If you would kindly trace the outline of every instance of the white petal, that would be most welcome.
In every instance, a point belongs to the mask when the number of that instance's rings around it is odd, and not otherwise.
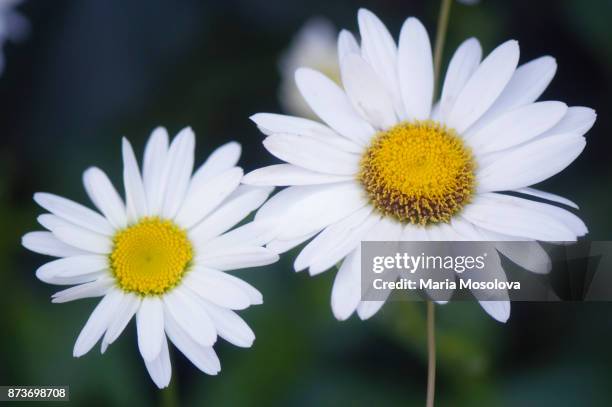
[[[352,250],[355,246],[359,246],[361,241],[366,239],[368,234],[376,225],[379,221],[379,215],[371,215],[360,225],[345,235],[343,239],[337,241],[337,246],[331,248],[328,246],[326,251],[322,250],[313,261],[309,264],[309,271],[310,275],[315,275],[328,269],[338,262]]]
[[[278,234],[277,223],[273,220],[266,219],[262,220],[257,220],[247,223],[220,236],[209,240],[202,244],[197,240],[192,240],[196,246],[198,251],[211,252],[230,250],[234,247],[241,246],[262,246],[272,240]]]
[[[194,270],[185,277],[185,285],[200,297],[210,301],[222,307],[236,310],[245,309],[250,305],[250,299],[241,288],[224,278],[217,278],[216,275]]]
[[[485,229],[474,225],[474,228],[483,236],[482,241],[495,242],[506,242],[504,241],[519,242],[531,241],[534,240],[525,237],[513,236],[507,233],[499,232],[495,232],[489,229]],[[466,222],[471,223],[467,219]]]
[[[475,38],[470,38],[462,43],[457,49],[450,61],[445,77],[440,100],[440,111],[439,118],[442,122],[446,121],[448,115],[452,109],[461,91],[467,82],[479,66],[482,56],[482,50],[479,41]]]
[[[145,365],[150,376],[158,388],[163,389],[169,385],[171,377],[171,365],[168,346],[166,337],[163,334],[161,351],[157,357],[150,361],[145,360]]]
[[[324,124],[312,120],[279,114],[265,113],[258,113],[249,118],[256,123],[261,132],[268,136],[277,135],[289,135],[303,137],[313,139],[331,146],[342,151],[354,153],[362,153],[363,146],[339,135]]]
[[[360,47],[352,33],[344,29],[340,31],[338,37],[337,50],[340,63],[345,56],[350,53],[360,53]]]
[[[579,209],[578,205],[572,201],[564,197],[558,195],[543,191],[532,188],[522,188],[514,191],[519,193],[534,196],[546,200],[566,205],[575,209]]]
[[[112,235],[114,230],[106,219],[96,212],[80,204],[59,196],[47,193],[36,193],[33,198],[40,206],[46,209],[50,212],[68,221],[91,231],[107,235]]]
[[[294,186],[282,189],[265,202],[256,213],[255,219],[257,220],[266,218],[267,219],[277,219],[281,214],[285,214],[296,203],[319,191],[325,190],[325,186],[315,185],[310,186]]]
[[[112,225],[115,228],[124,228],[127,224],[127,215],[125,206],[120,196],[104,172],[98,168],[92,167],[85,171],[83,175],[83,182],[88,195],[94,204],[102,213]]]
[[[122,150],[124,170],[123,171],[123,178],[125,190],[127,213],[129,222],[134,222],[148,213],[146,197],[140,171],[131,144],[127,139],[123,138],[122,143]]]
[[[82,254],[90,254],[94,253],[107,254],[112,244],[111,238],[88,230],[75,225],[57,216],[49,214],[44,214],[37,217],[38,222],[47,229],[54,233],[55,237],[64,243],[73,247],[83,250]]]
[[[266,138],[263,142],[266,149],[272,154],[282,160],[294,165],[314,171],[322,172],[337,175],[355,175],[359,170],[359,156],[339,150],[317,140],[310,138],[298,137],[287,135],[273,135]]]
[[[403,241],[425,241],[429,240],[427,232],[425,227],[417,226],[410,224],[405,226],[400,239]]]
[[[202,308],[198,301],[196,296],[189,291],[178,287],[163,297],[164,307],[164,320],[170,317],[174,319],[180,328],[186,332],[195,342],[202,346],[212,346],[215,342],[217,337],[217,333],[213,323],[209,316]]]
[[[70,245],[89,252],[100,254],[109,254],[112,250],[112,241],[109,237],[74,226],[58,226],[53,231],[54,235],[60,240]]]
[[[547,179],[564,169],[579,156],[586,144],[585,138],[577,136],[565,134],[557,136],[539,139],[510,150],[479,170],[478,175],[478,192],[511,190],[530,186]]]
[[[36,231],[34,232],[30,232],[22,237],[22,245],[29,250],[37,253],[57,257],[65,257],[89,254],[86,251],[78,249],[67,244],[57,239],[51,232]]]
[[[362,320],[366,320],[370,318],[376,314],[382,307],[386,303],[386,298],[385,300],[369,301],[361,301],[357,309],[358,316]],[[388,292],[390,293],[390,290],[386,290],[385,293]]]
[[[58,276],[63,277],[71,277],[94,273],[107,269],[109,266],[109,262],[107,256],[89,255],[82,255],[80,256],[76,256],[68,257],[49,262],[40,267],[36,272],[36,276],[42,281],[49,282],[48,280]]]
[[[472,223],[461,217],[456,216],[452,219],[450,224],[456,233],[462,237],[457,240],[480,241],[487,240],[483,234],[482,234],[480,229],[475,227]]]
[[[448,224],[444,223],[439,223],[427,227],[426,230],[430,241],[459,241],[464,240],[464,237],[456,231],[453,227]],[[436,275],[440,276],[440,272]]]
[[[399,82],[407,120],[424,120],[429,118],[432,106],[433,92],[433,66],[431,46],[427,32],[425,28],[417,18],[409,17],[403,25],[400,34],[398,60],[398,70]]]
[[[397,67],[397,47],[391,35],[385,26],[378,17],[368,10],[362,8],[358,12],[358,22],[362,42],[361,51],[362,56],[370,65],[383,82],[385,87],[390,94],[393,104],[398,115],[404,118],[404,111],[399,90]]]
[[[269,242],[265,247],[271,250],[278,254],[280,254],[290,250],[298,246],[311,238],[316,235],[320,231],[318,231],[302,236],[298,237],[294,239],[286,240],[275,239]]]
[[[159,215],[161,211],[166,184],[164,177],[164,173],[168,152],[169,139],[167,130],[162,127],[158,127],[152,133],[145,147],[143,165],[143,182],[148,204],[149,214],[153,216]]]
[[[222,234],[240,222],[265,201],[271,192],[271,188],[254,187],[241,185],[228,198],[225,202],[207,217],[189,231],[189,236],[196,246],[198,246],[211,239]]]
[[[496,320],[503,323],[507,322],[510,316],[510,301],[479,301],[479,303],[484,310],[492,317]]]
[[[65,277],[63,276],[57,276],[45,279],[43,281],[49,284],[58,285],[66,285],[71,286],[86,283],[92,282],[109,276],[109,270],[104,270],[100,271],[91,273]]]
[[[131,293],[124,293],[121,303],[107,329],[102,341],[103,346],[102,353],[106,350],[106,347],[114,342],[124,330],[138,309],[141,303],[141,298]]]
[[[582,236],[588,232],[587,228],[583,221],[571,212],[559,207],[545,203],[537,202],[531,200],[509,195],[491,193],[493,194],[486,194],[487,199],[497,202],[499,202],[503,205],[511,205],[533,210],[540,212],[547,216],[549,216],[558,220],[567,226],[577,236]]]
[[[394,109],[391,95],[387,90],[378,75],[366,61],[362,57],[357,54],[349,54],[342,60],[341,69],[342,82],[345,90],[355,110],[367,121],[377,128],[383,130],[391,127],[398,122]]]
[[[220,280],[225,280],[229,284],[231,284],[239,288],[246,294],[249,299],[251,305],[258,305],[263,303],[263,298],[261,293],[255,288],[243,280],[227,273],[213,269],[197,266],[194,271],[194,274],[205,274],[210,277],[213,277]]]
[[[145,361],[151,361],[157,357],[161,350],[164,336],[163,304],[159,297],[148,296],[143,298],[140,306],[136,315],[136,320],[138,343],[139,349],[142,356]]]
[[[382,217],[380,220],[370,232],[365,240],[370,241],[398,241],[401,237],[404,231],[403,225],[394,219],[390,217]]]
[[[302,95],[314,112],[331,127],[343,136],[356,142],[361,145],[366,145],[375,133],[374,128],[360,117],[353,109],[347,97],[340,87],[331,80],[320,73],[308,68],[301,68],[296,71],[295,75],[296,83]]]
[[[303,168],[290,164],[276,164],[255,170],[245,175],[242,181],[245,184],[263,186],[278,186],[307,185],[322,184],[348,181],[355,177],[352,175],[335,175],[317,172]]]
[[[167,183],[162,211],[163,218],[174,218],[183,203],[189,186],[194,163],[195,135],[190,127],[181,130],[175,138],[169,148],[164,177]]]
[[[271,264],[279,260],[279,256],[275,253],[262,247],[252,246],[244,246],[242,247],[236,247],[220,252],[210,253],[204,252],[196,257],[196,262],[203,266],[220,270],[231,270],[255,267]]]
[[[200,183],[192,183],[186,196],[184,202],[175,218],[175,222],[185,228],[190,228],[196,224],[217,207],[237,188],[243,175],[242,169],[238,167],[234,167],[222,173]]]
[[[316,247],[316,251],[309,256],[300,258],[301,254],[296,258],[295,267],[297,271],[301,265],[299,261],[307,261],[310,275],[315,275],[328,269],[335,265],[358,246],[362,240],[366,240],[369,232],[380,221],[380,217],[377,213],[371,214],[371,207],[366,207],[341,221],[328,227],[324,231],[305,247],[302,253],[308,253],[311,246]]]
[[[515,263],[529,271],[539,274],[547,274],[551,269],[551,259],[539,243],[535,242],[524,243],[510,242],[498,242],[495,247],[505,256]]]
[[[105,295],[114,285],[114,280],[110,277],[102,277],[97,280],[72,287],[55,293],[52,297],[52,303],[63,303],[80,299],[97,297]]]
[[[544,56],[533,60],[518,67],[503,91],[487,113],[487,117],[492,117],[507,110],[522,106],[536,101],[541,95],[554,77],[557,67],[555,59],[549,56]]]
[[[576,235],[564,223],[551,216],[540,211],[503,202],[490,196],[480,195],[473,202],[464,208],[462,216],[476,225],[496,232],[543,241],[575,241]]]
[[[373,241],[388,241],[399,240],[404,232],[402,225],[388,218],[384,218],[369,232],[368,240]],[[357,309],[357,313],[362,320],[368,319],[378,312],[385,302],[387,298],[386,296],[390,295],[391,290],[385,290],[383,293],[384,298],[378,301],[361,301]],[[372,293],[373,287],[370,287],[369,290],[363,293],[363,298],[368,298]]]
[[[322,253],[328,252],[332,250],[349,237],[354,237],[351,241],[356,247],[361,237],[369,228],[364,229],[363,224],[370,225],[374,222],[369,218],[372,217],[376,222],[376,216],[370,216],[373,209],[370,205],[356,211],[340,221],[329,226],[323,230],[324,231],[307,244],[294,261],[294,267],[295,271],[300,271],[306,269]],[[332,265],[337,263],[340,259],[339,257]],[[350,248],[345,254],[352,250]]]
[[[121,303],[122,295],[121,291],[117,290],[111,290],[100,302],[93,311],[78,337],[74,346],[73,357],[79,357],[87,353],[95,345],[105,332],[111,320]]]
[[[587,133],[593,125],[596,119],[596,112],[592,109],[587,107],[573,106],[574,107],[569,107],[564,117],[552,128],[539,137],[546,137],[559,134],[572,134],[577,136],[581,136]]]
[[[508,290],[500,290],[472,289],[472,293],[479,302],[483,309],[491,316],[498,321],[505,323],[508,319],[510,315],[510,306]],[[475,282],[488,282],[493,280],[497,280],[502,282],[506,282],[507,278],[501,264],[499,255],[495,250],[491,249],[488,253],[491,253],[487,261],[487,268],[482,270],[476,269],[471,270],[469,274],[458,274],[459,278],[464,279],[468,278]]]
[[[212,347],[203,346],[194,341],[179,325],[173,318],[170,317],[165,320],[167,334],[169,338],[180,351],[197,367],[202,371],[211,375],[216,375],[221,369],[219,360]]]
[[[495,101],[507,84],[515,71],[519,57],[519,49],[517,41],[511,40],[499,46],[486,57],[468,81],[458,96],[453,108],[448,117],[447,125],[462,133],[471,125],[479,119]]]
[[[37,222],[42,226],[53,233],[57,228],[62,227],[77,227],[77,226],[64,219],[52,214],[42,214],[37,217]]]
[[[214,323],[219,335],[224,339],[236,346],[246,348],[251,347],[255,337],[255,335],[251,329],[242,318],[237,315],[234,311],[220,307],[208,302],[203,302],[203,304]]]
[[[290,208],[286,208],[287,214],[287,218],[290,219],[290,224],[279,234],[278,238],[286,240],[305,235],[340,220],[368,204],[361,186],[355,182],[323,185],[317,190],[293,203]]]
[[[200,184],[236,166],[241,154],[241,147],[239,143],[235,142],[229,142],[219,147],[213,151],[204,163],[198,169],[194,174],[191,181],[191,184]]]
[[[358,246],[343,262],[335,277],[332,289],[331,302],[331,306],[335,317],[339,320],[346,320],[358,307],[361,297],[361,277],[360,271],[361,250]]]
[[[567,105],[561,102],[550,101],[529,104],[509,111],[500,115],[473,133],[469,132],[465,137],[469,146],[479,155],[501,150],[519,145],[533,139],[551,128],[560,121],[567,111]]]

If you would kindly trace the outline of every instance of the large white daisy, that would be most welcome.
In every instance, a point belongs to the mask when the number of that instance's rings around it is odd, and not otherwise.
[[[75,357],[83,356],[101,339],[102,352],[116,340],[134,315],[136,319],[138,345],[150,376],[159,388],[169,385],[171,370],[167,338],[204,373],[217,374],[221,367],[213,347],[218,335],[236,346],[250,347],[255,337],[248,325],[234,312],[262,302],[262,296],[254,287],[224,271],[268,264],[277,261],[278,255],[262,246],[268,226],[263,222],[251,222],[229,231],[268,198],[271,189],[239,185],[244,172],[236,164],[240,155],[241,146],[233,141],[217,149],[193,175],[195,136],[190,128],[183,129],[170,144],[166,129],[155,129],[145,148],[142,175],[130,143],[124,139],[122,144],[124,169],[125,203],[102,170],[91,167],[84,172],[83,181],[88,195],[101,214],[77,203],[49,193],[35,193],[34,200],[50,213],[42,215],[37,219],[48,231],[31,232],[23,236],[22,244],[34,252],[61,258],[45,264],[36,271],[37,278],[47,283],[74,286],[54,294],[52,302],[59,303],[90,297],[103,297],[93,312],[76,340],[73,353]]]
[[[361,9],[358,14],[360,45],[349,31],[342,31],[337,39],[342,88],[318,71],[304,68],[295,71],[296,84],[309,105],[324,123],[283,115],[260,113],[251,118],[267,137],[263,142],[268,151],[286,163],[261,168],[245,175],[244,183],[262,186],[289,186],[270,199],[258,212],[256,219],[276,219],[281,230],[268,247],[281,253],[314,237],[295,259],[295,271],[308,269],[312,276],[327,270],[343,260],[332,289],[331,305],[335,316],[343,321],[355,311],[364,320],[379,310],[384,301],[362,301],[360,286],[360,242],[376,240],[513,240],[572,241],[588,232],[580,218],[558,206],[529,199],[533,197],[575,207],[569,200],[530,187],[564,170],[585,148],[585,134],[595,122],[594,110],[583,107],[570,107],[559,101],[537,101],[555,74],[556,61],[548,55],[518,66],[520,48],[514,39],[501,44],[481,61],[481,46],[475,38],[468,39],[455,51],[446,73],[439,101],[434,101],[434,73],[429,35],[416,18],[407,18],[401,30],[398,47],[384,24],[371,12]],[[505,321],[510,316],[508,301],[480,303],[496,320]],[[507,255],[526,269],[547,256],[543,251],[526,255],[508,250]]]

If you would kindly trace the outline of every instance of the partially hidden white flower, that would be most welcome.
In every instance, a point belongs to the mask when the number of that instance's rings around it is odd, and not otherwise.
[[[255,219],[276,219],[281,231],[268,246],[281,253],[309,240],[294,262],[295,271],[308,269],[312,276],[324,272],[343,260],[332,289],[331,304],[334,315],[342,321],[356,311],[363,320],[377,313],[385,301],[362,301],[360,285],[360,242],[382,240],[433,241],[477,240],[492,241],[518,240],[573,241],[588,231],[578,216],[560,207],[527,198],[532,197],[578,208],[566,199],[531,187],[565,169],[585,148],[585,134],[595,122],[595,111],[586,107],[569,107],[560,101],[536,102],[554,76],[557,62],[548,55],[518,66],[520,48],[514,39],[503,43],[481,61],[481,46],[475,38],[467,39],[454,53],[444,79],[440,100],[433,101],[434,79],[430,41],[424,26],[415,18],[407,18],[401,30],[398,47],[384,24],[372,13],[362,8],[358,14],[360,45],[349,31],[341,31],[337,42],[343,87],[313,69],[299,68],[294,76],[302,95],[324,124],[302,118],[265,113],[253,115],[252,119],[267,137],[263,143],[267,150],[285,163],[258,169],[246,175],[243,183],[264,186],[287,186],[260,208]],[[505,255],[527,269],[547,258],[546,252],[531,248],[528,255],[507,249]],[[506,321],[510,313],[509,301],[482,301],[483,308],[498,321]],[[499,278],[506,278],[503,269],[498,265]]]
[[[83,356],[101,339],[101,352],[118,338],[131,319],[135,316],[139,349],[151,378],[160,389],[169,385],[171,370],[167,337],[195,365],[205,373],[214,375],[220,371],[220,362],[213,348],[218,336],[237,346],[250,347],[256,337],[248,325],[234,312],[262,302],[260,291],[225,271],[268,264],[277,261],[278,255],[263,247],[269,227],[263,222],[253,222],[231,229],[267,199],[272,189],[240,185],[243,170],[236,166],[241,150],[239,143],[231,142],[215,150],[193,176],[195,137],[190,127],[183,130],[170,143],[166,129],[156,128],[146,145],[141,172],[130,143],[125,138],[122,145],[125,203],[102,170],[94,167],[84,171],[83,180],[87,194],[99,212],[62,197],[47,193],[35,193],[34,200],[50,213],[39,216],[38,222],[49,231],[30,232],[23,237],[22,244],[31,251],[60,258],[43,265],[35,272],[38,278],[46,283],[73,286],[53,295],[52,303],[60,303],[90,297],[103,297],[93,312],[76,340],[73,353],[75,357]]]
[[[22,3],[22,0],[0,0],[0,74],[2,73],[5,65],[4,56],[2,51],[7,40],[18,41],[22,39],[29,31],[29,22],[16,9],[18,5]]]
[[[304,99],[296,86],[294,79],[294,72],[301,67],[308,67],[323,72],[338,83],[340,79],[340,71],[338,61],[336,41],[337,31],[330,21],[322,17],[316,17],[307,21],[294,37],[289,47],[282,55],[279,62],[279,69],[281,77],[281,83],[279,91],[279,98],[283,108],[288,114],[312,118],[317,117]]]

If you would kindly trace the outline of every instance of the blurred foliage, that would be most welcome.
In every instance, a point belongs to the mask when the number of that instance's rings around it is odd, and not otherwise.
[[[78,360],[71,357],[73,343],[96,300],[54,305],[48,299],[54,288],[35,280],[34,271],[45,259],[21,249],[20,236],[37,227],[33,191],[50,191],[87,203],[80,181],[82,171],[90,165],[101,166],[120,185],[120,136],[128,136],[140,150],[151,129],[160,124],[174,132],[190,124],[198,134],[198,162],[214,147],[234,138],[244,145],[242,164],[247,171],[274,161],[261,147],[261,136],[247,117],[259,111],[279,112],[277,58],[301,24],[313,15],[325,15],[341,27],[356,30],[356,9],[363,5],[375,11],[396,35],[405,16],[417,15],[433,34],[439,3],[400,0],[291,2],[276,0],[179,1],[63,0],[48,2],[29,0],[21,8],[33,24],[31,35],[24,43],[7,45],[7,67],[0,81],[0,207],[2,231],[0,235],[0,307],[3,311],[0,343],[0,384],[69,384],[74,405],[149,405],[165,398],[150,381],[137,350],[133,323],[103,357],[95,350]],[[426,358],[424,304],[393,302],[368,322],[334,320],[329,303],[333,272],[314,278],[291,272],[295,250],[274,266],[236,273],[263,291],[265,304],[242,313],[258,337],[252,349],[240,349],[221,342],[216,346],[223,368],[216,378],[201,373],[175,350],[174,354],[173,390],[185,405],[423,405],[425,392]],[[513,304],[511,320],[504,326],[487,317],[477,304],[461,303],[438,307],[438,406],[538,406],[611,405],[609,383],[612,378],[612,304]],[[557,57],[559,73],[543,98],[594,107],[600,114],[584,153],[570,168],[541,187],[577,201],[594,240],[611,239],[612,219],[609,215],[611,124],[608,114],[612,105],[612,37],[609,33],[612,5],[609,0],[519,1],[484,0],[477,6],[453,5],[445,58],[446,64],[453,48],[470,35],[480,39],[486,52],[509,37],[520,40],[523,62],[547,53]]]

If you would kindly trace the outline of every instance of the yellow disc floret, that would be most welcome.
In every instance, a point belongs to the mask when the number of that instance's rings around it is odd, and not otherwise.
[[[187,270],[193,256],[192,246],[185,231],[170,221],[154,217],[142,218],[139,222],[120,231],[114,236],[112,252],[110,256],[111,269],[120,288],[126,291],[142,295],[158,295],[166,292],[178,284]]]
[[[432,121],[416,121],[401,123],[377,135],[361,159],[359,178],[375,208],[384,215],[393,217],[401,222],[423,225],[449,221],[470,199],[475,189],[474,162],[471,151],[454,131]]]

